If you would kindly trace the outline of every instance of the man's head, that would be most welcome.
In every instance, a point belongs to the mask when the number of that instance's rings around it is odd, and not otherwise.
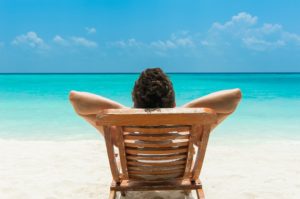
[[[134,108],[171,108],[175,107],[175,94],[172,83],[165,73],[159,68],[148,68],[141,73],[139,77],[136,81],[132,93],[132,97],[134,104]]]

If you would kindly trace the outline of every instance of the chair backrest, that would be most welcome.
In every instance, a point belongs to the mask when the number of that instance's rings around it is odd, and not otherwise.
[[[108,155],[113,179],[117,182],[124,180],[135,180],[162,181],[178,179],[186,179],[197,180],[200,173],[212,124],[216,123],[216,115],[211,109],[197,108],[166,108],[153,110],[143,109],[107,109],[98,114],[96,124],[104,127],[104,132]],[[115,128],[118,134],[117,148],[113,144],[111,133],[111,128]],[[115,149],[119,149],[119,155],[120,167],[116,166],[118,161],[115,155]]]

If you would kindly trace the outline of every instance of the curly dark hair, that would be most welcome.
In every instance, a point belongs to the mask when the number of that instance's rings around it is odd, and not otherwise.
[[[132,97],[134,104],[134,108],[173,108],[175,105],[175,94],[172,83],[166,74],[159,68],[148,68],[141,73],[139,77],[136,81],[132,93]]]

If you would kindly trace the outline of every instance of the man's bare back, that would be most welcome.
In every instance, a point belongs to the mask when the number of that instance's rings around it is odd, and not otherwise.
[[[77,114],[82,117],[88,122],[92,125],[103,135],[103,128],[100,126],[96,126],[96,114],[105,109],[114,108],[119,109],[126,108],[130,108],[123,105],[119,103],[104,97],[90,93],[85,92],[71,91],[69,95],[70,102],[71,102]],[[186,108],[195,108],[199,107],[206,108],[212,108],[217,114],[218,123],[211,127],[214,128],[218,125],[231,114],[234,112],[240,101],[242,96],[240,89],[231,89],[229,90],[224,90],[216,92],[210,94],[196,99],[182,106]],[[112,131],[113,135],[111,136],[115,137],[118,135]]]

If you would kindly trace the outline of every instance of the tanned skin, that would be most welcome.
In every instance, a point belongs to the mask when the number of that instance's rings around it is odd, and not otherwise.
[[[69,95],[70,102],[71,102],[77,114],[83,118],[98,130],[103,135],[103,127],[99,126],[96,126],[96,114],[100,112],[103,109],[115,109],[130,108],[123,105],[119,103],[104,97],[97,95],[85,92],[71,91]],[[217,123],[211,127],[214,128],[218,125],[231,114],[235,111],[241,99],[242,95],[240,89],[231,89],[229,90],[224,90],[212,93],[194,100],[182,106],[186,108],[210,108],[214,110],[217,114]],[[117,140],[117,134],[115,129],[111,129],[113,140]]]

